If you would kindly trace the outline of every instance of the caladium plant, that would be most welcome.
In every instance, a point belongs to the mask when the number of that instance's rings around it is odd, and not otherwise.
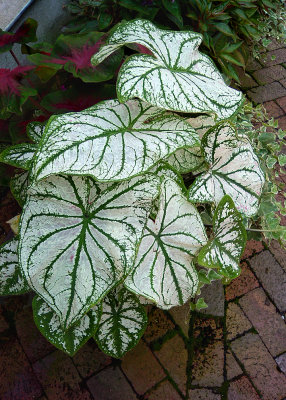
[[[33,289],[36,294],[33,304],[35,322],[42,334],[58,348],[72,355],[92,336],[101,349],[112,357],[121,357],[136,344],[144,332],[148,320],[143,304],[152,303],[165,310],[183,304],[196,296],[203,284],[222,277],[231,279],[239,275],[239,260],[245,245],[247,220],[257,212],[265,178],[248,137],[236,131],[236,116],[242,100],[242,94],[227,86],[211,60],[197,50],[202,38],[197,33],[162,31],[146,20],[138,20],[118,25],[111,33],[106,43],[93,57],[93,64],[99,64],[114,51],[126,44],[140,45],[149,50],[145,54],[133,55],[124,62],[119,72],[117,88],[118,99],[103,101],[85,110],[52,116],[46,124],[29,124],[27,133],[32,142],[6,148],[0,156],[0,160],[21,169],[11,181],[11,191],[23,208],[18,235],[0,248],[0,294],[20,294]],[[196,308],[206,306],[201,298]]]

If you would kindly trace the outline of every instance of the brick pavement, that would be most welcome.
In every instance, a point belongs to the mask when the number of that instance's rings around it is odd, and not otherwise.
[[[275,241],[268,245],[250,239],[243,256],[241,275],[226,287],[215,281],[211,287],[202,289],[210,307],[201,313],[189,313],[189,305],[166,312],[148,306],[149,324],[147,330],[138,345],[121,360],[115,360],[103,354],[92,339],[72,358],[55,349],[40,335],[32,320],[31,297],[26,295],[13,298],[4,298],[0,307],[0,400],[67,400],[93,400],[177,400],[181,399],[198,400],[284,400],[286,396],[286,328],[284,319],[286,308],[286,254]],[[243,86],[249,98],[258,103],[263,102],[270,115],[276,118],[282,128],[286,128],[286,48],[274,42],[262,60],[249,63],[248,69],[249,75],[243,78]],[[6,200],[12,207],[5,205],[5,220],[10,212],[12,218],[15,207],[8,196]],[[7,229],[0,217],[2,237]]]

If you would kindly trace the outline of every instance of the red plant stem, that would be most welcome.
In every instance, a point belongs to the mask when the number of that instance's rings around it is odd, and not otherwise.
[[[14,59],[18,66],[22,66],[21,65],[17,57],[12,49],[11,48],[10,53]]]
[[[49,114],[48,110],[47,110],[36,100],[30,96],[29,99],[33,105],[39,109],[45,113],[43,114]],[[14,59],[18,66],[21,66],[21,64],[19,60],[13,50],[11,48],[10,53]],[[34,86],[30,79],[26,77],[27,78],[25,78],[31,87],[34,88]],[[38,96],[40,95],[38,94],[37,94]]]

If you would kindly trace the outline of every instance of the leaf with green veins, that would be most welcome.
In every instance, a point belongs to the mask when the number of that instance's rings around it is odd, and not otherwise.
[[[146,329],[147,323],[147,316],[144,308],[140,303],[136,296],[124,288],[117,288],[106,296],[102,304],[102,314],[98,329],[94,337],[99,347],[104,353],[116,358],[120,358],[128,351],[135,347]]]
[[[201,153],[201,147],[188,147],[176,150],[173,154],[166,159],[167,163],[176,169],[179,173],[183,174],[195,171],[197,174],[206,170],[206,164],[204,158]],[[196,131],[201,138],[210,128],[211,128],[215,125],[215,121],[213,117],[208,115],[202,115],[198,117],[188,118],[187,121]]]
[[[125,282],[125,286],[134,293],[145,297],[156,303],[158,307],[165,309],[184,304],[187,300],[195,294],[198,286],[198,276],[192,260],[199,250],[208,240],[200,217],[195,207],[187,200],[179,186],[172,179],[165,179],[161,187],[159,210],[155,222],[149,220],[145,229],[138,251],[134,269]]]
[[[202,146],[206,162],[209,163],[209,170],[196,178],[189,190],[189,197],[190,201],[199,203],[212,202],[217,205],[226,193],[231,196],[237,209],[246,216],[249,217],[257,213],[259,205],[259,201],[264,183],[264,175],[259,165],[259,161],[248,139],[245,135],[236,136],[235,128],[228,124],[220,124],[220,125],[208,131],[204,136],[202,140]]]
[[[222,199],[219,203],[215,211],[213,221],[213,232],[214,236],[200,251],[198,258],[198,263],[203,266],[210,268],[218,268],[221,274],[228,278],[236,278],[240,273],[240,269],[239,265],[241,256],[244,250],[247,237],[241,216],[236,209],[231,197],[226,195]]]
[[[38,121],[32,121],[34,122],[30,122],[27,126],[27,134],[30,139],[35,143],[38,144],[40,141],[45,129],[46,123],[36,122]]]
[[[170,165],[178,171],[178,173],[185,174],[194,171],[197,173],[202,172],[206,170],[206,164],[204,159],[201,153],[200,147],[194,147],[192,148],[183,148],[176,151],[170,156],[166,160]]]
[[[23,207],[26,200],[27,190],[30,183],[29,180],[30,172],[28,171],[23,171],[25,172],[15,174],[15,176],[11,178],[10,183],[10,189],[14,197],[17,201],[21,207]]]
[[[10,146],[0,153],[0,162],[2,162],[16,167],[21,168],[28,170],[31,166],[34,154],[37,148],[37,146],[33,144],[29,143],[22,143],[14,146]]]
[[[158,195],[159,178],[149,173],[124,182],[100,184],[91,178],[87,177],[53,176],[30,187],[21,218],[19,251],[21,268],[29,284],[48,304],[58,314],[62,326],[66,328],[74,324],[86,313],[88,309],[97,303],[132,270],[137,249],[155,197]]]
[[[135,43],[143,45],[150,51],[151,55],[142,54],[129,57],[123,64],[118,74],[117,87],[118,99],[122,102],[137,97],[155,106],[169,110],[181,112],[195,113],[202,112],[206,113],[213,112],[221,119],[226,119],[235,113],[242,101],[242,93],[227,86],[211,59],[197,50],[203,38],[200,34],[188,31],[178,32],[159,29],[149,21],[143,20],[137,20],[119,24],[113,30],[106,43],[92,58],[92,64],[96,66],[117,49],[124,45]]]
[[[37,180],[53,174],[61,173],[93,176],[100,181],[120,181],[145,172],[159,161],[172,153],[179,148],[189,146],[198,146],[200,142],[197,133],[183,118],[152,106],[144,102],[133,100],[123,104],[116,100],[110,100],[99,103],[84,111],[55,116],[51,118],[49,122],[35,158],[34,174]]]
[[[33,308],[34,320],[36,325],[44,337],[57,348],[63,351],[72,357],[87,341],[90,338],[94,335],[97,329],[101,313],[101,306],[96,306],[92,308],[80,319],[78,323],[66,330],[63,329],[60,323],[60,318],[42,298],[38,296],[35,296],[32,303]]]
[[[3,296],[17,295],[26,293],[31,291],[31,290],[26,280],[23,276],[20,269],[18,259],[18,245],[19,241],[18,237],[14,237],[12,240],[6,243],[0,247],[0,295]]]

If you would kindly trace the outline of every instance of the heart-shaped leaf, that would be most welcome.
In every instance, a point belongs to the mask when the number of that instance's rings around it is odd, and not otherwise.
[[[99,184],[89,177],[54,176],[30,187],[21,221],[19,250],[21,267],[29,284],[48,304],[59,316],[60,322],[64,329],[77,322],[86,312],[91,307],[100,301],[112,287],[125,277],[132,269],[137,248],[154,199],[158,193],[159,178],[149,174],[120,183]]]
[[[30,122],[27,126],[27,134],[32,141],[37,144],[40,142],[42,136],[45,129],[46,123],[36,122],[38,121],[32,121],[34,122]]]
[[[95,339],[98,345],[104,353],[116,358],[120,358],[128,351],[136,345],[144,332],[147,324],[147,316],[144,308],[134,294],[131,293],[124,288],[118,288],[107,295],[102,304],[102,314],[98,329],[95,335]]]
[[[32,160],[37,147],[36,145],[29,143],[22,143],[14,146],[10,146],[0,153],[0,162],[2,162],[16,167],[21,168],[28,170],[31,166]]]
[[[209,165],[209,170],[197,178],[189,190],[189,200],[195,202],[212,202],[217,205],[225,194],[230,195],[238,211],[249,217],[257,213],[259,205],[259,201],[264,183],[264,175],[259,165],[259,162],[247,137],[242,135],[237,138],[235,128],[228,124],[223,124],[207,132],[202,139],[202,147],[204,152],[204,156]]]
[[[206,164],[204,158],[201,153],[201,147],[188,147],[176,150],[172,155],[167,158],[167,163],[176,169],[179,173],[184,174],[188,173],[192,171],[196,173],[203,172],[206,168]],[[196,131],[201,138],[207,131],[215,125],[214,118],[208,115],[202,115],[198,117],[188,118],[187,121]]]
[[[82,112],[66,114],[52,117],[47,125],[43,139],[35,159],[34,175],[38,179],[57,173],[85,175],[90,175],[101,181],[120,181],[145,172],[160,160],[173,152],[178,148],[186,146],[198,146],[200,142],[198,136],[192,127],[183,119],[140,101],[134,100],[122,105],[118,100],[108,100],[100,103]]]
[[[23,276],[19,267],[18,256],[18,245],[19,241],[17,237],[15,237],[11,240],[0,247],[0,295],[2,296],[17,295],[29,292],[31,290],[26,280]]]
[[[211,59],[197,50],[203,38],[200,34],[188,31],[178,32],[158,29],[150,22],[146,20],[137,20],[119,24],[112,32],[106,43],[92,58],[92,62],[95,66],[100,63],[113,52],[123,45],[135,43],[145,46],[151,51],[152,55],[141,54],[129,57],[123,64],[119,72],[117,83],[117,89],[118,99],[122,102],[137,97],[155,106],[174,111],[191,113],[202,112],[214,112],[221,119],[229,118],[238,108],[242,100],[242,93],[227,86]]]
[[[200,265],[210,268],[219,268],[219,272],[228,278],[234,279],[236,277],[240,274],[240,259],[244,249],[247,237],[241,216],[236,209],[232,199],[226,194],[219,203],[215,211],[213,219],[213,231],[214,237],[201,250],[198,256],[198,261]]]
[[[155,302],[159,307],[166,309],[175,306],[184,304],[189,298],[195,294],[198,286],[198,276],[192,260],[193,256],[197,254],[200,248],[207,243],[207,237],[200,217],[195,207],[185,198],[180,187],[171,179],[165,179],[162,185],[159,210],[155,222],[149,220],[144,232],[139,248],[133,272],[126,279],[125,286],[134,293],[148,298]]]
[[[26,200],[27,190],[30,182],[29,181],[30,172],[28,171],[23,171],[25,172],[15,174],[15,176],[11,178],[10,183],[10,188],[13,195],[22,208]]]
[[[101,306],[95,306],[84,315],[77,324],[64,331],[63,329],[58,316],[39,296],[35,296],[33,300],[33,306],[34,320],[38,328],[45,338],[53,344],[54,346],[72,356],[86,343],[88,339],[94,335],[98,326],[101,310]]]

